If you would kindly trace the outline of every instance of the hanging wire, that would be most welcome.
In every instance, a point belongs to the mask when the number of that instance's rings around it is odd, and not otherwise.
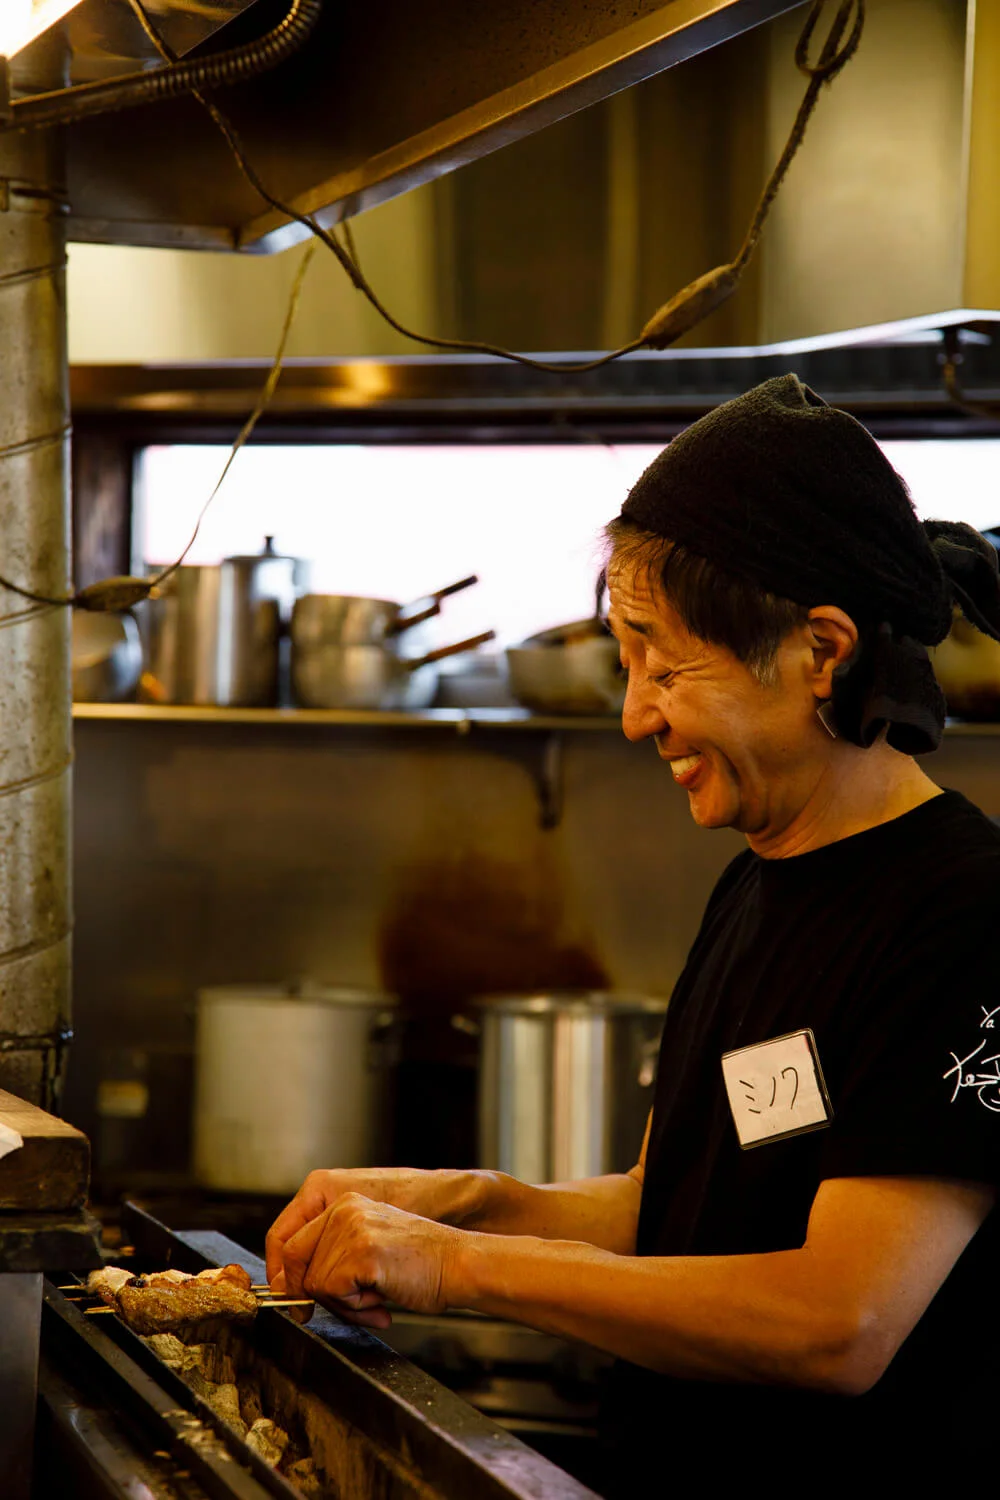
[[[269,373],[254,408],[235,440],[217,482],[201,510],[189,541],[177,560],[151,579],[151,587],[158,587],[182,565],[194,544],[205,516],[220,490],[239,451],[249,439],[259,419],[270,404],[281,373],[288,340],[295,318],[305,278],[317,248],[315,244],[309,244],[297,269],[276,354]]]
[[[759,242],[764,224],[795,156],[801,146],[823,86],[830,83],[857,52],[865,21],[865,0],[842,0],[815,66],[808,62],[809,47],[826,0],[815,0],[794,52],[796,65],[810,80],[783,150],[760,197],[739,252],[732,262],[714,268],[685,287],[655,313],[642,330],[640,341],[643,346],[664,350],[725,302],[734,293]],[[846,41],[840,45],[853,10],[856,18]]]
[[[507,360],[535,370],[554,373],[586,373],[605,366],[643,348],[662,349],[677,341],[732,295],[758,243],[766,218],[802,141],[824,85],[830,83],[857,52],[865,24],[865,0],[842,0],[816,64],[809,63],[809,48],[827,0],[814,0],[795,50],[796,65],[810,80],[785,146],[759,200],[746,235],[736,258],[696,279],[655,312],[636,339],[595,359],[584,361],[550,361],[534,358],[486,341],[443,338],[413,330],[393,315],[380,299],[363,272],[347,221],[342,225],[347,243],[343,245],[334,230],[325,230],[312,215],[303,214],[271,192],[258,175],[231,120],[199,91],[194,94],[219,127],[245,179],[261,198],[283,216],[301,224],[331,251],[353,284],[388,325],[410,341],[450,352],[480,354]],[[172,56],[147,17],[142,0],[128,0],[148,36],[164,57]],[[854,21],[846,40],[841,43],[853,13]]]
[[[297,269],[288,301],[278,346],[267,377],[253,409],[233,443],[219,478],[200,512],[190,539],[178,559],[153,577],[118,576],[98,581],[71,595],[60,597],[44,595],[24,588],[0,575],[0,585],[17,595],[35,603],[104,612],[122,612],[154,594],[155,590],[182,565],[195,542],[205,515],[218,494],[239,451],[249,439],[258,421],[270,403],[282,371],[287,344],[297,311],[306,274],[315,254],[316,245],[309,245]]]
[[[809,63],[809,48],[827,0],[814,0],[795,50],[795,64],[810,80],[784,148],[762,193],[736,259],[697,278],[656,311],[636,339],[595,359],[584,361],[545,361],[484,341],[441,338],[410,329],[385,307],[363,272],[349,222],[342,224],[344,242],[310,215],[304,214],[269,191],[249,160],[235,125],[198,85],[207,77],[211,82],[233,81],[213,74],[188,76],[181,87],[206,110],[223,136],[243,176],[261,198],[283,216],[300,224],[332,253],[353,284],[388,325],[405,338],[434,349],[491,356],[547,373],[585,373],[604,367],[639,349],[666,349],[732,296],[759,242],[764,224],[789,168],[800,147],[823,86],[830,83],[857,52],[864,25],[866,0],[842,0],[816,64]],[[67,598],[52,598],[23,588],[0,575],[0,584],[31,602],[111,611],[124,610],[144,599],[183,562],[239,448],[244,445],[274,394],[309,255],[304,260],[294,284],[277,356],[258,403],[233,446],[220,479],[201,512],[192,538],[176,562],[152,579],[126,577],[103,580]],[[167,66],[148,83],[179,66],[179,59],[152,24],[141,0],[129,0],[132,10]],[[297,15],[313,29],[321,0],[294,0],[284,25]],[[18,122],[19,100],[0,113],[0,130]],[[64,116],[46,114],[45,123],[74,118],[72,101]],[[59,95],[47,95],[46,108],[55,111]],[[238,49],[219,60],[241,56],[248,49]],[[69,100],[80,93],[72,89],[60,92]],[[158,97],[154,91],[128,102]],[[847,38],[843,40],[853,13],[854,21]]]

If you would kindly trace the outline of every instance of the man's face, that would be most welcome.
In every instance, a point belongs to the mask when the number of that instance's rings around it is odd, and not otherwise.
[[[629,568],[613,568],[609,582],[611,603],[610,620],[629,679],[622,724],[627,737],[634,742],[651,736],[678,785],[687,792],[692,816],[701,827],[735,827],[755,841],[781,831],[801,812],[815,787],[822,745],[817,739],[808,627],[794,631],[780,647],[773,684],[764,685],[725,647],[712,645],[689,633],[668,600]]]

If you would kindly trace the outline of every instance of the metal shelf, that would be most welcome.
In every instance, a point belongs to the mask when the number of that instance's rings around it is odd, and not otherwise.
[[[213,706],[122,704],[76,702],[72,710],[74,719],[158,723],[193,723],[375,728],[450,729],[463,735],[475,728],[532,731],[598,731],[622,733],[618,715],[588,717],[539,715],[517,708],[440,708],[417,711],[369,711],[290,708],[225,708]],[[994,737],[1000,735],[1000,722],[947,721],[944,732],[950,736]]]
[[[408,712],[363,711],[291,708],[225,708],[213,706],[122,704],[80,702],[72,704],[74,720],[127,721],[145,723],[249,724],[294,726],[422,729],[435,728],[466,734],[475,728],[532,731],[622,731],[619,716],[585,717],[535,715],[524,709],[490,708],[442,708]]]
[[[520,748],[514,752],[515,739],[508,742],[509,751],[525,766],[535,786],[541,829],[557,829],[563,816],[565,731],[609,731],[622,736],[619,716],[583,717],[535,715],[524,709],[476,709],[442,708],[411,712],[385,712],[280,708],[225,708],[209,706],[73,703],[73,718],[79,720],[157,724],[181,724],[287,726],[328,728],[449,730],[461,737],[488,730],[536,732],[520,736]],[[1000,736],[1000,723],[970,723],[954,721],[946,725],[947,736]]]

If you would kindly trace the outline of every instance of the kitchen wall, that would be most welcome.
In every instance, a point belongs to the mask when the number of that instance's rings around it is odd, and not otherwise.
[[[735,833],[699,831],[650,745],[630,746],[614,729],[565,733],[564,812],[556,830],[541,831],[535,781],[544,743],[542,732],[476,728],[465,738],[444,727],[380,730],[296,726],[76,721],[75,1028],[66,1100],[67,1116],[94,1136],[98,1169],[183,1174],[186,1166],[194,997],[201,984],[283,980],[304,975],[326,982],[402,991],[417,1018],[407,1043],[412,1061],[408,1154],[425,1150],[471,1159],[472,1053],[447,1021],[470,993],[542,986],[602,985],[668,994],[716,876],[742,842]],[[929,766],[939,782],[962,789],[992,815],[1000,815],[1000,737],[952,734]],[[137,1080],[151,1090],[147,1115],[99,1121],[95,1097],[102,1078],[120,1103]],[[430,1130],[422,1144],[412,1130],[418,1116]]]
[[[69,248],[67,291],[70,363],[141,363],[273,357],[304,246],[269,256],[73,244]],[[438,326],[433,259],[433,192],[433,188],[414,191],[360,217],[355,229],[363,266],[398,317],[423,328]],[[288,356],[383,355],[412,351],[414,346],[389,329],[354,289],[328,252],[318,248],[306,279],[288,347]]]
[[[103,1146],[94,1104],[101,1077],[128,1079],[130,1050],[146,1051],[151,1095],[176,1095],[180,1117],[171,1136],[161,1123],[170,1100],[151,1097],[152,1118],[131,1128],[132,1142],[115,1145],[125,1164],[141,1165],[144,1152],[176,1170],[187,1118],[193,997],[201,984],[294,979],[389,988],[402,993],[420,1020],[408,1036],[408,1055],[424,1067],[429,1086],[418,1113],[424,1117],[443,1081],[470,1098],[470,1045],[448,1023],[468,994],[542,986],[609,985],[668,993],[713,879],[739,842],[729,834],[691,839],[682,800],[649,747],[629,747],[615,729],[565,735],[564,814],[558,829],[542,832],[535,783],[545,742],[542,733],[477,729],[461,739],[451,727],[384,729],[76,721],[75,1028],[65,1112],[95,1137],[99,1166]],[[470,1154],[469,1120],[462,1120],[453,1149]]]

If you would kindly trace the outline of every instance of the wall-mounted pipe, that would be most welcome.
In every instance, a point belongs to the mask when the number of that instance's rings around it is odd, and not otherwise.
[[[70,884],[71,725],[69,671],[70,610],[33,603],[0,586],[0,1087],[49,1106],[57,1098],[62,1050],[69,1034],[71,897]],[[65,196],[62,139],[55,131],[0,135],[0,554],[3,574],[32,592],[58,598],[69,593],[68,406],[65,298]]]

